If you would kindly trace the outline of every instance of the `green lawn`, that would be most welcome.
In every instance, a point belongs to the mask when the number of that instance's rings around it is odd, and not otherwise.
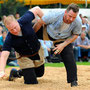
[[[54,67],[63,67],[65,65],[62,63],[46,63],[45,66]],[[90,65],[90,62],[77,62],[77,65]]]
[[[62,63],[45,63],[45,66],[48,67],[64,67],[64,64]],[[77,62],[77,65],[90,65],[90,62]],[[11,67],[11,66],[6,66],[6,68]],[[12,66],[12,67],[13,67],[14,66]]]

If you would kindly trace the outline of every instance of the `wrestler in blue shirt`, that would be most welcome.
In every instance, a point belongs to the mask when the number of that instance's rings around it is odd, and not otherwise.
[[[32,55],[37,52],[38,52],[39,48],[40,48],[40,44],[36,35],[32,27],[31,22],[34,18],[35,18],[33,13],[29,11],[28,11],[24,14],[25,15],[21,17],[18,21],[19,24],[21,28],[22,35],[21,36],[17,36],[12,34],[9,32],[6,38],[5,42],[3,46],[3,51],[7,50],[10,51],[11,51],[12,46],[15,50],[16,51],[20,54],[23,55]]]
[[[3,46],[3,50],[1,55],[0,64],[0,78],[4,77],[5,75],[5,68],[6,62],[11,50],[11,48],[14,48],[15,50],[19,55],[20,56],[24,56],[28,55],[29,57],[30,58],[24,57],[20,57],[22,58],[18,60],[19,62],[20,67],[22,70],[17,71],[16,69],[12,69],[9,77],[10,82],[11,80],[12,82],[15,77],[19,77],[24,76],[24,83],[27,84],[36,84],[38,83],[37,78],[38,77],[39,77],[43,76],[44,72],[44,63],[40,63],[36,68],[36,63],[34,62],[40,62],[41,58],[40,60],[40,55],[38,55],[38,51],[40,52],[41,49],[40,44],[34,30],[33,31],[32,25],[31,23],[33,19],[35,19],[36,16],[39,16],[41,18],[43,14],[40,8],[39,7],[35,7],[33,8],[28,11],[17,21],[14,17],[13,15],[7,16],[8,17],[4,16],[3,19],[3,21],[5,25],[9,32],[6,38],[5,42]],[[36,61],[31,61],[34,60]],[[32,56],[29,56],[30,55]]]

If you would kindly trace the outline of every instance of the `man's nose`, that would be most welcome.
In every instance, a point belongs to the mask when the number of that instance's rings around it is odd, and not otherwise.
[[[14,29],[12,30],[15,32],[18,30]]]
[[[73,18],[70,18],[70,21],[73,21]]]

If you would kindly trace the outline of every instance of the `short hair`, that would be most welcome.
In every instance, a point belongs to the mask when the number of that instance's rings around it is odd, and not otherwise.
[[[3,22],[6,27],[13,21],[17,21],[13,15],[8,15],[10,16],[3,16]]]
[[[79,12],[79,6],[77,4],[71,3],[72,4],[68,5],[67,10],[68,13],[70,10],[74,10],[72,11],[76,13]]]

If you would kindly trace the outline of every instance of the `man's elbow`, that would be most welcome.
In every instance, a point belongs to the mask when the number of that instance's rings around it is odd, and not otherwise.
[[[40,19],[38,19],[37,22],[39,25],[43,26],[45,23]]]

